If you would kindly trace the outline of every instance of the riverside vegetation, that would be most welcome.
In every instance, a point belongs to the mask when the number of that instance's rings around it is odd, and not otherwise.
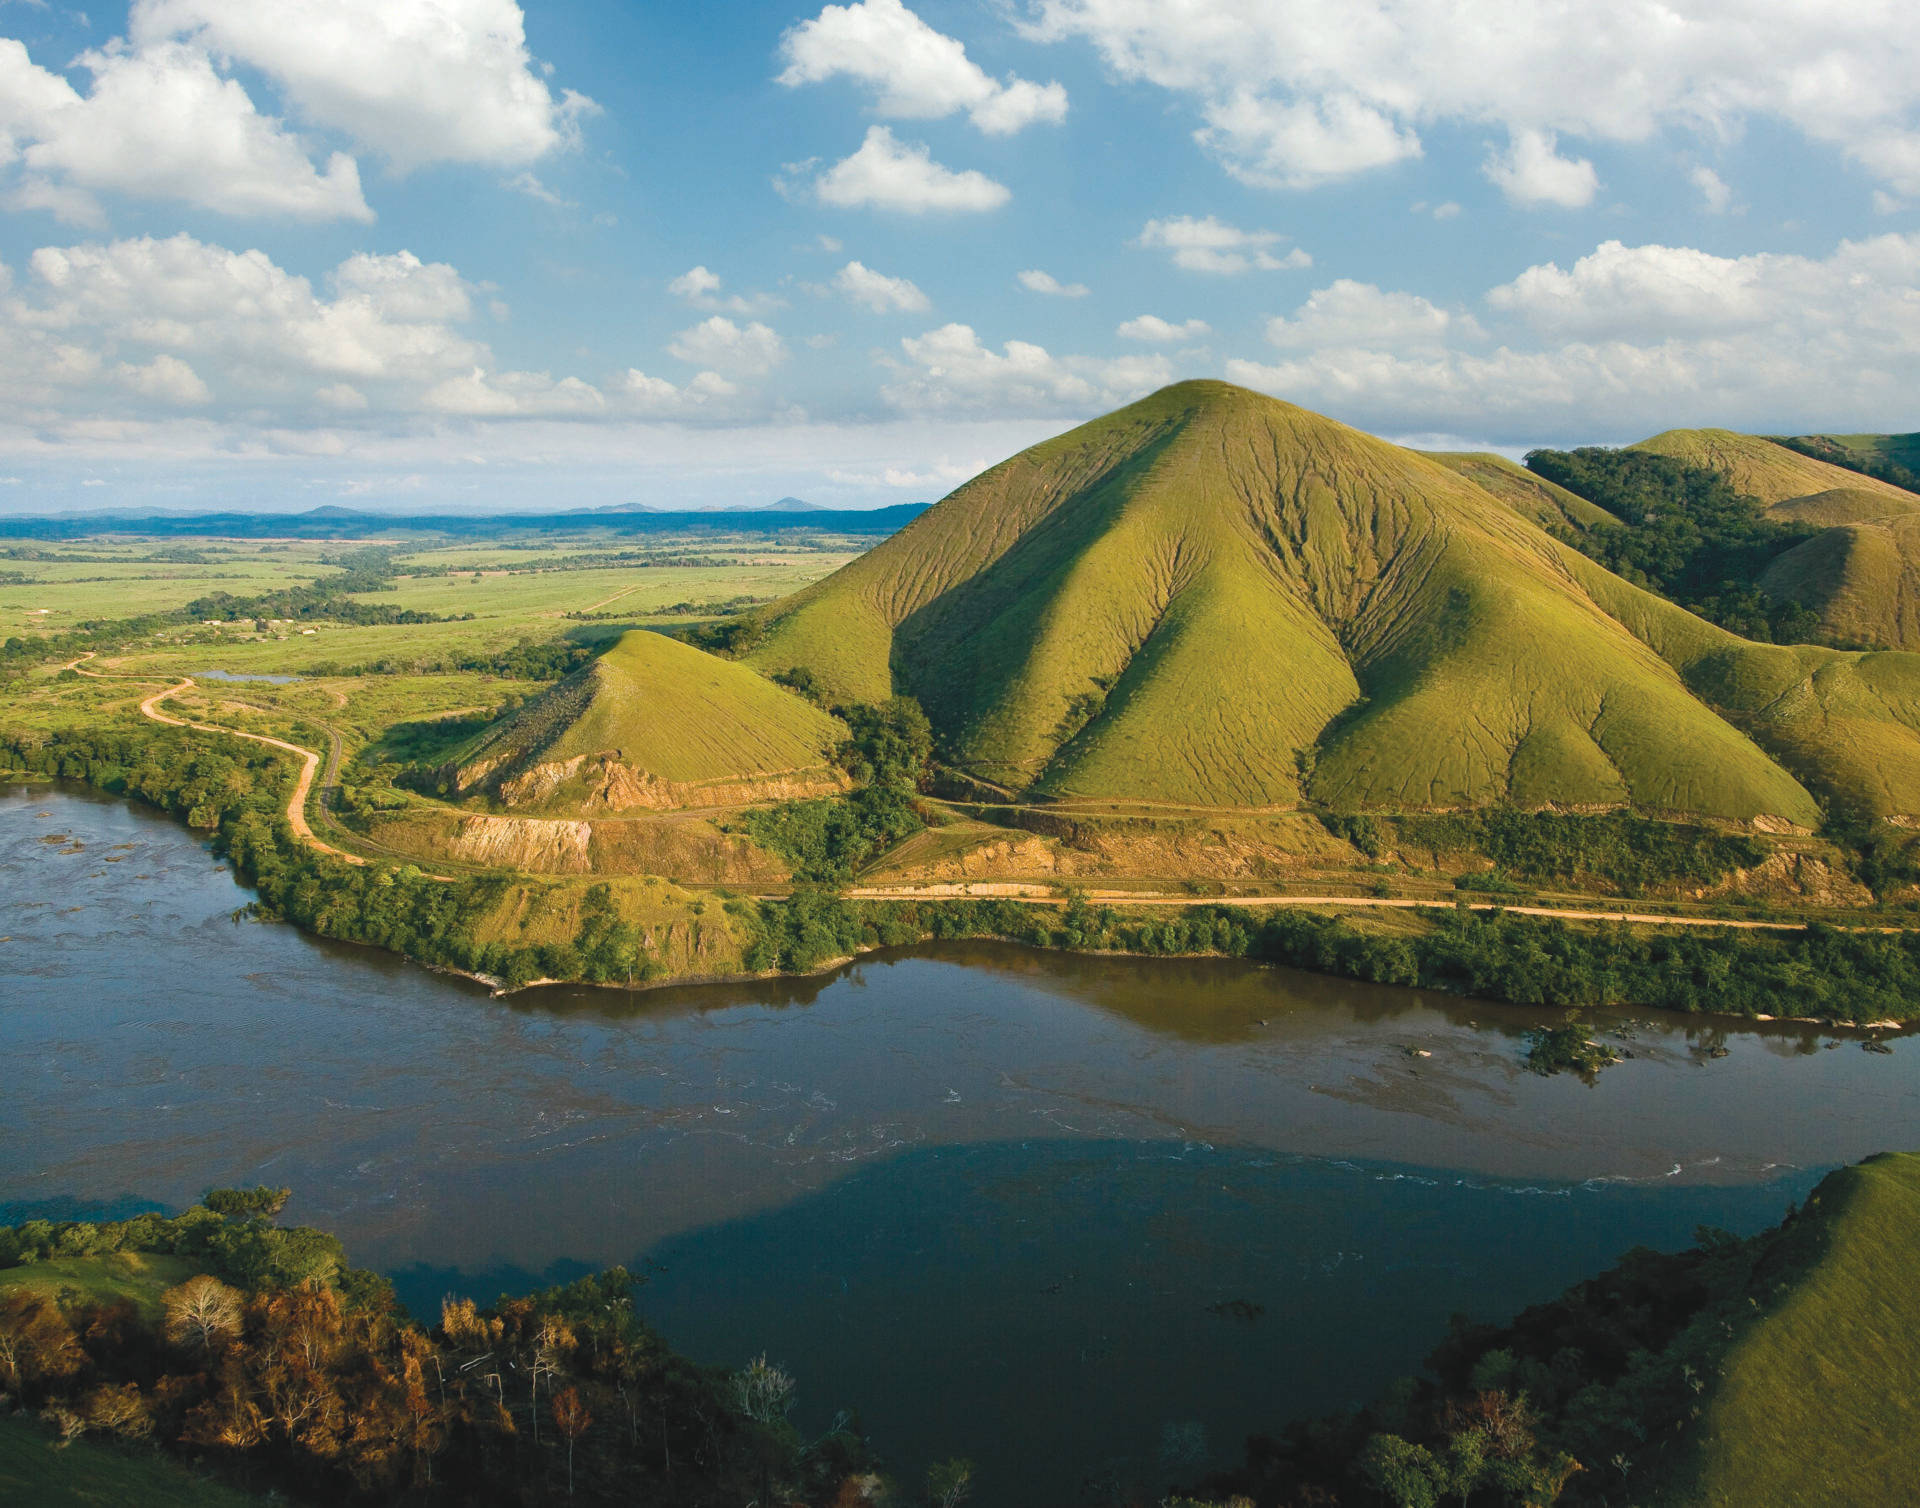
[[[0,1384],[13,1404],[35,1411],[46,1433],[34,1439],[18,1421],[0,1421],[0,1484],[15,1501],[57,1502],[77,1477],[105,1476],[126,1504],[182,1500],[228,1502],[222,1485],[316,1502],[506,1504],[553,1501],[731,1506],[749,1500],[850,1508],[877,1500],[888,1486],[850,1414],[816,1439],[804,1439],[789,1421],[796,1382],[763,1357],[732,1371],[701,1367],[674,1353],[634,1312],[637,1277],[620,1268],[488,1307],[450,1298],[431,1325],[405,1315],[380,1276],[350,1266],[338,1240],[319,1231],[273,1223],[288,1190],[217,1190],[186,1212],[99,1223],[34,1221],[0,1232]],[[186,1476],[168,1462],[189,1463],[214,1481]]]

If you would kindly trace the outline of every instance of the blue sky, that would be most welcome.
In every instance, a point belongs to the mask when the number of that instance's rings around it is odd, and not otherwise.
[[[151,0],[83,12],[50,0],[0,0],[0,511],[102,506],[479,507],[758,502],[789,493],[849,507],[934,497],[1011,450],[1183,376],[1225,376],[1400,440],[1473,447],[1627,441],[1675,424],[1783,430],[1920,428],[1920,27],[1897,4],[1557,3],[1517,10],[1502,0],[861,0],[849,5],[514,4],[514,0]]]

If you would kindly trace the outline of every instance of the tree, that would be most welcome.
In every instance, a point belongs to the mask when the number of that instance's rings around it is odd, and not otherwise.
[[[936,1508],[955,1508],[970,1495],[975,1464],[968,1460],[956,1457],[935,1464],[929,1470],[927,1478],[927,1492],[930,1503]]]
[[[732,1401],[737,1412],[759,1423],[770,1424],[784,1417],[793,1407],[796,1389],[794,1379],[779,1367],[770,1363],[764,1353],[731,1377]]]
[[[1396,1508],[1437,1508],[1442,1493],[1448,1485],[1446,1468],[1425,1447],[1391,1434],[1375,1434],[1367,1441],[1359,1460],[1361,1470],[1378,1491]]]
[[[553,1398],[551,1407],[554,1423],[567,1443],[568,1489],[569,1497],[574,1493],[573,1462],[574,1445],[592,1423],[592,1417],[575,1387],[568,1386]]]
[[[236,1290],[210,1276],[201,1274],[167,1291],[163,1296],[168,1338],[196,1352],[203,1359],[210,1357],[220,1343],[238,1331],[241,1311],[241,1296]]]

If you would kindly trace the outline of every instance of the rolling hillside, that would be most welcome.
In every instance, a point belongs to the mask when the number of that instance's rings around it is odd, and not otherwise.
[[[1799,602],[1819,615],[1822,631],[1834,640],[1920,650],[1920,494],[1800,453],[1765,438],[1711,429],[1669,431],[1629,448],[1666,455],[1718,472],[1737,490],[1764,503],[1771,518],[1826,527],[1826,532],[1777,556],[1758,579],[1758,585],[1777,598]],[[1898,440],[1906,437],[1868,437],[1853,440]]]
[[[613,811],[719,805],[831,792],[846,785],[828,757],[845,730],[835,718],[757,673],[647,630],[632,630],[604,655],[486,733],[456,764],[458,792],[489,791],[510,807]]]
[[[1920,811],[1920,659],[1753,646],[1599,570],[1459,470],[1283,403],[1216,382],[1183,383],[996,465],[860,560],[760,614],[748,662],[769,673],[804,666],[837,701],[912,694],[925,705],[955,766],[1027,798],[1249,808],[1294,806],[1305,797],[1340,806],[1451,808],[1511,799],[1526,805],[1619,806],[1814,826],[1821,814],[1801,776],[1880,811]]]
[[[1886,497],[1893,508],[1912,503],[1915,495],[1882,481],[1799,454],[1765,438],[1719,429],[1674,429],[1651,437],[1628,448],[1658,454],[1721,473],[1739,492],[1769,505],[1839,489],[1855,489]]]
[[[1620,522],[1607,510],[1497,454],[1469,452],[1424,452],[1427,456],[1471,481],[1544,528],[1586,529],[1596,524]]]

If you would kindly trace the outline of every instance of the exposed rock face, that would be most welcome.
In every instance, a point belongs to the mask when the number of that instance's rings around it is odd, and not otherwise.
[[[652,818],[552,819],[448,814],[446,819],[429,823],[412,820],[379,824],[374,833],[381,841],[417,854],[426,862],[441,858],[500,869],[542,874],[585,875],[650,874],[701,884],[778,884],[791,876],[778,859],[739,836],[722,832],[700,819]]]
[[[535,765],[503,781],[497,787],[501,800],[512,807],[536,807],[577,781],[584,787],[569,804],[588,811],[662,811],[688,808],[734,806],[760,802],[810,798],[845,791],[851,784],[844,774],[829,767],[768,772],[747,777],[695,783],[671,782],[622,762],[617,751],[608,751]]]

